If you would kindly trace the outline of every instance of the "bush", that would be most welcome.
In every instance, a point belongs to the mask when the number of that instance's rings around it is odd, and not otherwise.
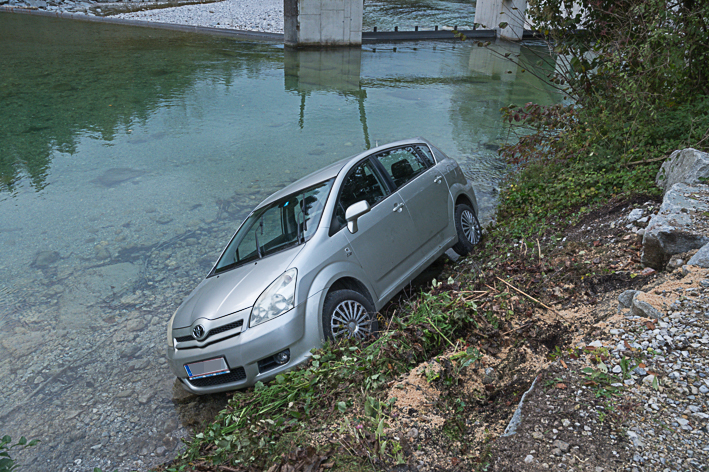
[[[662,159],[677,149],[688,147],[709,151],[709,2],[650,0],[584,0],[572,2],[563,0],[529,0],[529,15],[558,57],[556,70],[550,73],[536,70],[564,93],[570,104],[546,106],[531,103],[503,108],[502,113],[520,139],[501,148],[501,155],[520,172],[512,175],[502,194],[499,218],[510,218],[512,234],[520,235],[539,230],[541,218],[568,215],[615,197],[633,194],[657,194],[653,180]]]

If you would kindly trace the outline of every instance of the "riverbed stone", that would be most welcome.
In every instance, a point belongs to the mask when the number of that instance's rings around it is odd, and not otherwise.
[[[666,193],[674,185],[678,183],[684,183],[689,185],[693,185],[703,183],[702,180],[709,178],[709,154],[691,148],[674,151],[663,164],[656,177],[656,182]]]
[[[37,255],[34,262],[34,266],[38,268],[46,268],[58,261],[60,258],[59,252],[55,251],[40,251]]]

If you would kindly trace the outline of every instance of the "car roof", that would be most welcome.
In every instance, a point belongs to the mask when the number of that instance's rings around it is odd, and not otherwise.
[[[379,152],[385,149],[409,144],[428,143],[425,139],[418,137],[389,143],[370,149],[328,165],[292,183],[268,197],[257,206],[256,209],[260,208],[284,197],[335,177],[346,167],[351,163],[355,163],[369,155]]]

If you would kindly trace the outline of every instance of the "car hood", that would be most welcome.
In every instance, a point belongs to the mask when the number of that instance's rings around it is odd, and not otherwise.
[[[227,315],[253,306],[256,300],[271,283],[286,270],[304,245],[301,245],[208,278],[202,281],[184,301],[177,311],[173,324],[174,329],[191,326],[194,321],[200,318],[217,319]]]

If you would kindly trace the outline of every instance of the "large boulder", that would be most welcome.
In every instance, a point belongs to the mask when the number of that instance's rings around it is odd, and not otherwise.
[[[656,184],[663,189],[665,193],[677,183],[684,183],[690,185],[694,185],[704,183],[709,179],[709,154],[690,148],[674,151],[671,155],[663,164],[656,177]]]
[[[700,184],[691,186],[683,183],[675,183],[666,193],[658,214],[654,215],[649,222],[643,237],[643,243],[642,264],[662,271],[672,255],[681,253],[700,248],[709,242],[709,186]]]

